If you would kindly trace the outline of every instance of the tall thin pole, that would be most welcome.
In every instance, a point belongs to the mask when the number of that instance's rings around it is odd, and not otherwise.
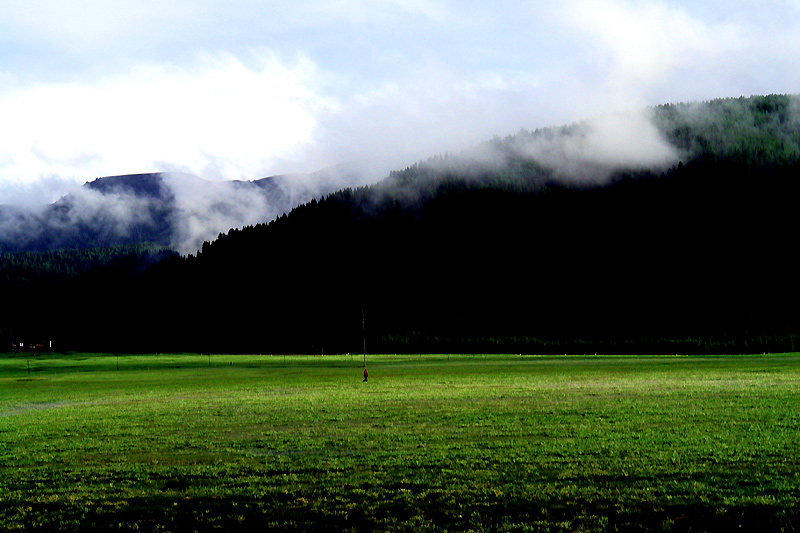
[[[365,320],[364,309],[362,305],[362,336],[363,344],[364,364],[365,369],[366,367],[366,351],[365,330]]]

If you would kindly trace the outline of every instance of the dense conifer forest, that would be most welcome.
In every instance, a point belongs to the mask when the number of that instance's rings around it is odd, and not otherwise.
[[[461,154],[438,156],[394,173],[375,185],[343,190],[309,202],[276,219],[227,232],[192,255],[182,256],[154,247],[1,256],[0,283],[4,304],[0,317],[4,346],[20,338],[53,340],[56,349],[121,352],[162,351],[283,353],[361,352],[365,342],[367,352],[652,353],[735,353],[797,350],[800,346],[799,288],[794,260],[798,246],[796,212],[800,189],[800,106],[796,97],[773,95],[655,107],[650,118],[678,156],[673,163],[659,167],[620,165],[567,175],[521,148],[552,138],[580,139],[587,132],[585,124],[531,131],[494,139]]]

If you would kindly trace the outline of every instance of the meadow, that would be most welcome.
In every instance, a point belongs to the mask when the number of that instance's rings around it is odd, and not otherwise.
[[[363,356],[127,355],[81,354],[28,356],[17,354],[0,356],[0,531],[680,531],[793,531],[800,526],[800,354],[705,357],[543,357],[512,355],[367,356],[371,378],[362,382]]]

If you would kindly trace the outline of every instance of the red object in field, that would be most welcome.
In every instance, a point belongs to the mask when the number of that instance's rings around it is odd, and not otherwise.
[[[368,380],[368,371],[366,367],[364,369],[364,382],[367,382]]]

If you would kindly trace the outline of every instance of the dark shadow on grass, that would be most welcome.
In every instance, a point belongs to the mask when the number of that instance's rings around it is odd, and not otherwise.
[[[800,513],[797,508],[787,509],[768,505],[731,507],[722,510],[700,505],[679,505],[654,508],[633,508],[622,510],[613,502],[549,502],[499,498],[465,502],[445,493],[429,493],[427,498],[406,498],[392,491],[386,499],[370,498],[360,501],[343,498],[313,499],[312,495],[286,494],[264,499],[232,498],[208,499],[190,499],[166,496],[117,502],[85,502],[72,505],[52,505],[3,502],[0,507],[1,522],[20,530],[37,532],[132,531],[148,532],[163,531],[180,533],[216,531],[237,532],[292,531],[461,531],[468,530],[499,531],[684,531],[793,531],[800,527]]]

